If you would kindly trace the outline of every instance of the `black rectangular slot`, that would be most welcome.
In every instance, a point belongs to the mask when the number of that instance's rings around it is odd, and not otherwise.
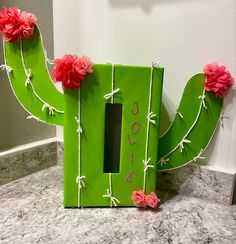
[[[105,137],[104,158],[104,173],[119,173],[120,169],[120,157],[121,135],[122,113],[122,104],[106,104],[105,126]]]

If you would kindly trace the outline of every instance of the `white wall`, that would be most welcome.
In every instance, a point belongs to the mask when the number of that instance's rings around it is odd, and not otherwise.
[[[53,137],[56,137],[56,132],[55,127],[50,126],[45,124],[39,123],[33,120],[27,120],[26,118],[28,115],[24,110],[16,99],[10,87],[8,79],[5,72],[1,71],[0,74],[0,151],[1,151],[20,145]],[[9,7],[10,6],[16,6],[23,10],[35,13],[38,17],[38,22],[45,37],[45,45],[48,50],[49,55],[53,55],[53,28],[52,5],[52,1],[44,0],[30,0],[32,1],[24,0],[3,0],[0,4],[0,9],[3,6]],[[2,45],[0,45],[0,63],[3,63]]]
[[[72,0],[68,1],[60,0],[54,0],[54,22],[55,56],[60,56],[66,53],[87,54],[97,63],[104,63],[108,62],[143,65],[150,65],[152,60],[158,60],[165,69],[164,94],[163,100],[171,114],[179,104],[184,86],[189,78],[194,74],[202,71],[204,64],[215,61],[227,65],[235,77],[236,57],[236,0],[230,0],[113,0]],[[225,114],[230,115],[230,119],[225,119],[224,128],[220,128],[218,133],[206,154],[208,164],[218,170],[236,172],[236,153],[234,149],[236,138],[235,128],[236,124],[235,98],[236,92],[232,91],[225,100]],[[57,134],[62,138],[62,133],[60,129]]]

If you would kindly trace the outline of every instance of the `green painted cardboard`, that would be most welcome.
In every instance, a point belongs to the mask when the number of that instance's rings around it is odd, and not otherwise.
[[[183,117],[183,118],[177,113],[170,127],[159,140],[159,162],[156,167],[158,171],[173,169],[181,167],[193,161],[196,161],[200,155],[207,147],[213,136],[220,118],[223,102],[222,98],[214,96],[212,92],[204,92],[203,82],[206,80],[204,74],[197,74],[190,79],[186,85],[178,111]],[[184,150],[181,152],[179,143],[185,138],[192,143],[184,143]],[[206,108],[203,106],[201,98],[203,92],[205,95],[205,102]],[[165,163],[161,162],[161,159],[169,160]]]
[[[107,102],[103,96],[111,91],[112,65],[95,65],[93,74],[89,75],[85,80],[81,82],[80,94],[81,108],[81,123],[83,131],[81,135],[81,175],[85,176],[85,180],[86,187],[81,189],[81,195],[78,201],[78,185],[76,181],[78,174],[78,132],[76,131],[78,127],[75,117],[78,116],[78,90],[71,91],[65,90],[65,128],[64,132],[65,150],[64,193],[64,205],[67,207],[76,207],[79,205],[83,207],[110,206],[110,200],[102,196],[106,194],[106,189],[109,189],[109,174],[103,172],[104,164],[105,106]],[[133,206],[131,199],[132,192],[135,190],[142,190],[144,169],[143,162],[145,155],[149,91],[151,67],[137,67],[131,66],[115,65],[115,89],[120,88],[121,92],[114,95],[114,103],[123,104],[122,117],[120,164],[120,173],[112,173],[112,190],[113,194],[120,202],[117,206]],[[163,68],[154,68],[152,95],[151,111],[157,115],[155,120],[159,121],[160,106],[162,90]],[[154,165],[157,160],[158,137],[159,123],[150,125],[148,148],[148,158],[151,156],[150,165]],[[155,191],[156,173],[155,168],[147,170],[146,191],[148,193]],[[140,131],[137,126],[132,130],[133,123],[140,123]],[[138,103],[138,115],[132,112],[137,110],[136,103]],[[135,144],[131,145],[128,136]],[[131,158],[131,153],[133,153],[133,161]]]
[[[9,80],[13,90],[17,98],[24,108],[31,114],[42,121],[48,123],[58,125],[64,125],[64,102],[63,95],[57,90],[52,81],[49,74],[45,60],[43,45],[41,39],[40,33],[38,28],[36,28],[33,38],[26,40],[22,40],[22,53],[21,50],[21,42],[19,41],[13,43],[5,42],[4,44],[4,48],[6,63],[8,66],[12,68],[12,72],[8,73]],[[33,85],[35,92],[43,101],[61,112],[54,111],[56,115],[49,115],[49,112],[47,108],[42,112],[42,108],[44,104],[33,92],[32,87],[29,83],[25,88],[25,83],[27,79],[27,75],[25,73],[25,68],[30,69],[32,75],[30,79]]]

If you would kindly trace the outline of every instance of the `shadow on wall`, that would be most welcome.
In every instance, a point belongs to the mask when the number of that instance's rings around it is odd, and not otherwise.
[[[109,0],[109,3],[111,7],[118,8],[127,8],[140,7],[143,11],[145,13],[150,13],[152,9],[155,5],[163,5],[172,4],[176,4],[184,2],[188,3],[193,2],[195,2],[195,0]],[[200,0],[205,2],[207,0]]]

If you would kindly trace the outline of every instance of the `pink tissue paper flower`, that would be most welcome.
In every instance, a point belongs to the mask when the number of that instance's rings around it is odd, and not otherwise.
[[[84,79],[86,75],[93,72],[93,64],[90,58],[86,56],[84,56],[78,57],[77,55],[73,55],[69,54],[70,55],[65,55],[61,58],[59,59],[55,59],[54,62],[55,66],[53,72],[52,70],[52,75],[56,83],[57,82],[62,82],[63,88],[64,89],[70,89],[79,88],[80,86],[80,81]]]
[[[206,77],[206,79],[204,83],[203,84],[205,87],[206,91],[210,91],[214,92],[215,96],[223,97],[227,95],[228,91],[234,84],[234,80],[230,73],[226,68],[225,66],[220,66],[216,63],[211,63],[213,64],[209,64],[205,65],[204,69],[204,73]]]
[[[147,194],[145,198],[146,205],[152,208],[156,208],[158,203],[160,202],[160,200],[153,191],[152,194],[151,192],[148,196]]]
[[[33,36],[35,25],[35,24],[37,20],[36,16],[34,14],[25,12],[24,10],[21,14],[21,23],[22,21],[21,28],[21,36],[25,38],[29,38]]]
[[[81,56],[80,58],[79,56],[76,62],[77,65],[76,66],[78,69],[78,71],[80,74],[85,76],[86,74],[94,72],[93,71],[93,65],[89,57],[85,56]]]
[[[0,12],[0,30],[2,31],[3,35],[4,41],[8,41],[13,42],[19,39],[20,35],[20,30],[21,24],[20,13],[19,9],[15,7],[11,7],[8,9],[4,7],[3,8],[2,12]]]
[[[146,207],[148,206],[152,208],[156,208],[158,203],[160,202],[160,200],[156,195],[154,192],[152,192],[148,195],[145,194],[143,190],[138,190],[140,191],[134,191],[131,198],[135,206],[140,207]]]
[[[0,30],[3,34],[3,37],[4,41],[9,42],[13,42],[18,40],[22,37],[27,38],[33,37],[32,36],[34,32],[34,27],[37,20],[36,16],[30,13],[23,11],[21,14],[20,11],[17,7],[11,7],[9,8],[3,7],[2,12],[0,12]]]
[[[146,197],[144,191],[140,190],[141,191],[134,191],[131,198],[135,206],[140,207],[146,207],[146,203],[145,198]]]

